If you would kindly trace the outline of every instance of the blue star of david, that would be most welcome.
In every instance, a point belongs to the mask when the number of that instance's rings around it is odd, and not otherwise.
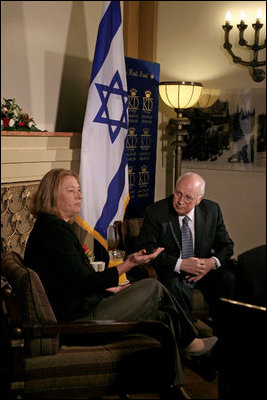
[[[110,138],[113,143],[117,137],[120,132],[121,128],[127,129],[127,115],[128,99],[128,95],[127,91],[123,90],[122,82],[118,71],[117,70],[111,81],[109,86],[101,84],[96,83],[95,85],[98,91],[102,104],[97,114],[94,119],[94,122],[100,123],[108,125]],[[111,119],[109,115],[108,104],[109,99],[111,94],[120,96],[122,103],[122,112],[120,120]],[[117,84],[117,87],[114,86]]]

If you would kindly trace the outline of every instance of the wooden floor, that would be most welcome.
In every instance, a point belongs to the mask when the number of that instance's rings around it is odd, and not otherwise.
[[[188,394],[194,399],[218,399],[218,379],[216,376],[213,380],[209,381],[204,379],[198,374],[187,367],[184,367],[185,387]]]

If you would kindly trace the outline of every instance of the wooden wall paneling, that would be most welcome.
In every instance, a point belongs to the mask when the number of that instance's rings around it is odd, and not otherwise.
[[[124,1],[123,22],[125,56],[156,62],[156,52],[157,30],[157,19],[158,1]]]

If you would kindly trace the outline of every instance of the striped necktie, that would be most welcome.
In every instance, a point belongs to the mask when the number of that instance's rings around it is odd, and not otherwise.
[[[183,222],[181,230],[182,240],[182,258],[184,259],[195,256],[194,255],[193,242],[192,236],[192,233],[188,224],[189,220],[189,217],[186,215],[183,219],[182,223]]]
[[[186,259],[194,256],[193,239],[191,230],[188,224],[189,220],[189,218],[187,215],[183,218],[181,231],[182,241],[182,259]],[[185,279],[184,278],[183,283],[192,289],[195,285],[195,282],[189,282]]]

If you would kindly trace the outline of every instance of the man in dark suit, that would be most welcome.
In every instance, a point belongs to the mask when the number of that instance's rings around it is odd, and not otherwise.
[[[233,243],[225,227],[221,210],[217,203],[203,198],[205,190],[205,180],[196,173],[187,173],[179,178],[175,187],[174,194],[149,206],[145,211],[143,223],[138,240],[138,247],[146,248],[149,253],[159,246],[166,248],[152,263],[156,270],[158,279],[163,283],[182,305],[189,316],[191,316],[191,308],[192,288],[196,287],[201,290],[211,307],[211,313],[214,313],[219,297],[232,297],[234,286],[234,276],[224,266],[233,254]],[[188,224],[192,237],[192,251],[184,255],[187,244],[182,245],[183,239],[181,231],[184,216],[188,216]]]

